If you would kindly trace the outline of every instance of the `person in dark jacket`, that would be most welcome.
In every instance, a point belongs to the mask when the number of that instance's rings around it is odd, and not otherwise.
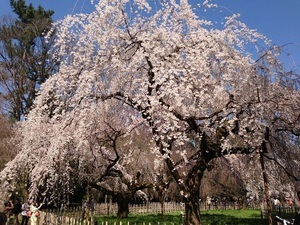
[[[7,220],[7,218],[4,212],[0,212],[0,225],[5,225]]]
[[[22,206],[21,203],[19,199],[15,199],[14,203],[14,207],[12,211],[14,218],[14,225],[18,225],[20,224],[19,221],[19,214],[21,213],[22,209],[21,210]]]

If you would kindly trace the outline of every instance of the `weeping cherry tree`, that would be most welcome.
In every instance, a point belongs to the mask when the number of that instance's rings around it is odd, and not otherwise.
[[[281,131],[299,136],[299,91],[281,82],[286,73],[278,73],[281,64],[277,57],[278,48],[271,46],[266,38],[239,21],[238,14],[224,18],[222,27],[216,27],[214,21],[205,20],[196,15],[205,7],[215,7],[209,1],[193,6],[186,0],[158,1],[136,0],[101,0],[95,6],[95,12],[70,16],[55,24],[55,30],[57,35],[56,46],[58,53],[63,60],[60,71],[52,77],[42,86],[34,107],[20,131],[24,133],[23,150],[20,155],[24,155],[29,152],[36,152],[29,157],[41,160],[45,158],[45,154],[53,156],[47,160],[47,171],[54,163],[63,164],[68,156],[63,152],[68,148],[71,154],[76,151],[86,154],[90,122],[90,109],[108,104],[112,100],[118,102],[118,107],[102,107],[100,113],[108,114],[123,107],[130,108],[129,113],[119,113],[123,120],[119,125],[127,128],[135,125],[136,121],[144,123],[149,131],[153,143],[152,153],[156,155],[155,164],[158,169],[164,162],[180,190],[185,206],[185,225],[201,225],[199,202],[199,195],[204,172],[210,170],[214,159],[230,154],[241,154],[248,155],[257,152],[267,153],[269,146],[269,137]],[[31,170],[34,177],[33,188],[44,174],[41,168],[33,165]],[[58,182],[68,183],[71,177],[65,177]],[[265,51],[261,54],[259,46],[264,46]],[[21,158],[28,164],[29,158]],[[248,49],[258,50],[252,54]],[[81,127],[72,126],[79,122]],[[75,135],[72,142],[67,141]],[[84,119],[78,119],[84,114]],[[5,173],[12,174],[12,170]]]

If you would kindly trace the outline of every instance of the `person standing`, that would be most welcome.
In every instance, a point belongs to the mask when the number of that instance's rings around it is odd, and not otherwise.
[[[14,202],[14,207],[12,211],[12,212],[14,216],[14,225],[18,225],[20,224],[19,221],[19,215],[21,212],[22,211],[21,206],[20,200],[17,197]]]
[[[5,225],[7,220],[6,216],[4,212],[0,212],[0,225]]]
[[[21,225],[26,225],[28,224],[29,216],[28,218],[28,213],[30,210],[30,202],[28,199],[28,201],[23,203],[22,208],[22,213],[21,211],[22,218]]]
[[[43,204],[39,204],[41,205],[39,206],[38,207],[36,202],[33,202],[30,206],[31,215],[30,220],[30,224],[33,225],[37,225],[39,213],[39,210]]]
[[[14,209],[14,205],[12,201],[13,200],[8,200],[10,201],[6,201],[4,204],[5,207],[4,210],[7,220],[6,224],[7,223],[8,225],[10,221],[10,217],[12,214],[12,210]]]

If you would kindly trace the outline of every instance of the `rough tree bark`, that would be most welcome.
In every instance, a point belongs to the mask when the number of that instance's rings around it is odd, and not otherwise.
[[[118,195],[117,198],[117,202],[118,208],[117,217],[120,218],[124,218],[128,217],[129,211],[129,204],[130,198],[125,195]]]
[[[193,193],[192,195],[185,199],[185,220],[184,225],[197,225],[201,224],[200,211],[199,198],[196,193]]]
[[[267,209],[268,220],[268,224],[271,225],[274,223],[272,221],[271,206],[269,192],[269,184],[268,177],[266,171],[264,160],[264,153],[267,153],[267,145],[266,141],[269,140],[269,130],[267,127],[265,135],[265,139],[262,144],[261,147],[261,151],[259,152],[261,168],[262,168],[262,173],[264,186],[264,190],[266,199]]]
[[[201,223],[200,210],[200,199],[199,192],[200,194],[201,181],[203,177],[204,172],[206,168],[206,167],[201,159],[194,167],[190,172],[187,177],[185,184],[186,190],[187,190],[184,197],[185,209],[185,220],[184,225],[200,225]]]

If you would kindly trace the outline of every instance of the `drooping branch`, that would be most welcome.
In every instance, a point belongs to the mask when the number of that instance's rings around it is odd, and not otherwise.
[[[276,159],[273,157],[271,157],[267,154],[262,155],[269,160],[275,162],[277,166],[278,165],[290,178],[292,178],[296,181],[300,181],[300,177],[298,177],[295,175],[290,171],[285,167],[287,166],[285,166]]]

